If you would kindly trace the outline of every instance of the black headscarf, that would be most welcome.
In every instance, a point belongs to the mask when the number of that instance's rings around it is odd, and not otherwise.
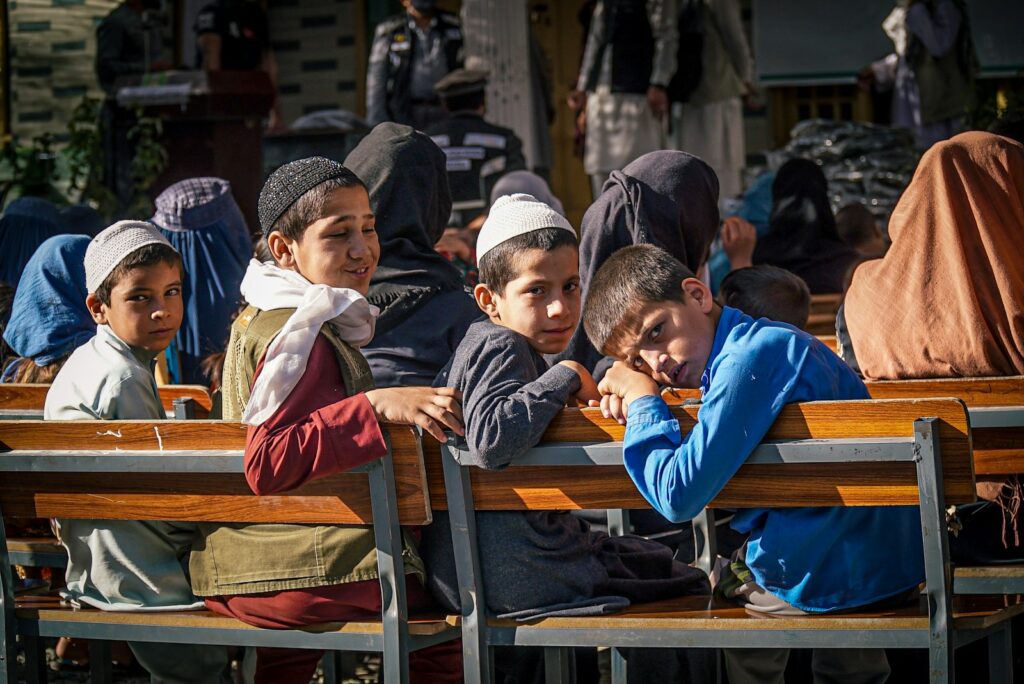
[[[628,165],[621,171],[613,171],[604,185],[601,194],[586,212],[582,221],[580,252],[580,268],[582,295],[585,304],[590,284],[600,266],[618,249],[635,244],[653,244],[663,248],[696,272],[704,261],[719,225],[718,197],[719,185],[714,171],[702,160],[685,152],[666,150],[645,154]],[[600,358],[580,326],[562,358],[572,358],[592,370]]]
[[[828,183],[820,167],[812,161],[800,158],[788,160],[778,171],[772,187],[773,205],[769,221],[769,232],[758,240],[753,259],[755,264],[767,263],[789,270],[804,279],[813,294],[842,292],[847,271],[858,258],[857,253],[843,242],[838,233],[828,197]]]
[[[450,215],[452,202],[447,177],[445,154],[428,136],[408,126],[387,122],[375,127],[346,158],[344,165],[354,172],[367,186],[372,207],[377,217],[376,225],[381,247],[380,261],[371,282],[368,300],[382,310],[375,327],[378,334],[394,328],[415,311],[418,306],[439,292],[463,287],[460,273],[433,248],[443,233]]]

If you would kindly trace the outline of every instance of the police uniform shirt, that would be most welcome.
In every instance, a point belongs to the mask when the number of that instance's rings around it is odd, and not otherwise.
[[[221,70],[252,70],[261,68],[264,54],[269,45],[269,34],[266,16],[258,3],[252,0],[220,0],[204,7],[197,16],[196,25],[197,36],[212,33],[219,35],[221,39]]]

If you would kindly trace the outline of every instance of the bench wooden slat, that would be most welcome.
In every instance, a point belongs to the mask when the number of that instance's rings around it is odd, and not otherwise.
[[[259,497],[252,495],[242,473],[161,474],[132,472],[128,478],[109,472],[62,473],[57,477],[4,469],[4,453],[0,452],[0,507],[6,517],[74,517],[104,519],[176,520],[202,522],[257,522],[343,524],[369,524],[373,519],[366,473],[342,473],[318,480],[283,494]],[[93,421],[0,421],[0,450],[23,451],[50,449],[56,444],[67,445],[68,452],[118,449],[145,451],[178,450],[212,451],[245,450],[245,425],[216,421],[129,421],[105,422],[101,431]],[[391,439],[400,521],[408,525],[423,525],[432,519],[427,498],[427,480],[421,457],[421,440],[409,426],[386,426]]]
[[[0,408],[9,409],[43,410],[47,393],[50,388],[50,384],[1,384],[0,389]],[[206,388],[200,385],[168,385],[158,387],[164,409],[169,411],[173,409],[173,400],[180,398],[191,398],[208,414],[212,407],[212,397]]]
[[[810,309],[810,314],[830,314],[834,320],[839,307],[842,301],[843,294],[836,293],[834,294],[817,294],[811,296]]]
[[[811,313],[806,324],[804,325],[803,329],[813,335],[826,335],[835,334],[836,326],[836,315],[833,311],[832,313]]]
[[[948,503],[974,502],[975,496],[965,406],[955,399],[888,402],[815,402],[786,406],[766,438],[780,440],[880,437],[913,437],[913,420],[922,417],[940,417],[939,436],[943,457],[945,495]],[[912,463],[876,463],[869,471],[858,463],[758,465],[743,465],[710,506],[720,508],[791,506],[816,506],[919,505],[916,471]],[[533,510],[649,507],[620,465],[590,468],[584,480],[572,466],[515,467],[499,472],[472,470],[474,506],[479,510]],[[622,440],[624,427],[601,416],[599,409],[566,409],[552,423],[541,442],[594,442]],[[425,439],[425,451],[433,508],[446,509],[439,446]],[[671,408],[684,434],[695,424],[698,406],[675,406]]]

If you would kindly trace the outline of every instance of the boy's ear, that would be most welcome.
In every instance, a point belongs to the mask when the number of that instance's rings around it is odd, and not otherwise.
[[[484,284],[478,284],[474,287],[473,296],[479,308],[490,317],[498,317],[498,312],[494,294],[490,288]]]
[[[713,296],[710,289],[703,281],[695,277],[691,277],[682,281],[681,285],[684,295],[688,295],[694,299],[700,307],[702,312],[706,314],[710,314],[715,304]]]
[[[100,300],[95,293],[88,293],[86,300],[86,305],[94,321],[98,325],[102,325],[107,324],[106,307]]]
[[[287,238],[279,231],[276,230],[271,232],[266,239],[269,251],[277,264],[283,268],[295,270],[296,265],[293,253],[293,249],[295,242]]]

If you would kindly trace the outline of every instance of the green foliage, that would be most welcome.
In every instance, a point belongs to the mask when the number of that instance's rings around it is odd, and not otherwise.
[[[134,154],[130,164],[130,173],[135,189],[135,200],[129,215],[139,216],[152,214],[153,205],[147,193],[166,168],[169,159],[167,150],[160,141],[163,133],[163,127],[161,118],[146,115],[141,108],[136,108],[136,124],[128,131],[127,137],[133,148]]]
[[[52,136],[45,134],[34,139],[31,146],[19,147],[12,143],[7,144],[0,152],[0,207],[5,207],[9,202],[22,196],[36,196],[45,198],[60,204],[67,203],[63,195],[54,184],[57,177],[57,154],[53,149]]]
[[[968,113],[967,120],[967,128],[975,130],[987,130],[992,123],[1001,116],[1010,115],[1020,115],[1024,110],[1024,84],[1019,80],[1008,81],[988,80],[978,80],[975,92],[975,104]]]
[[[102,104],[101,99],[85,96],[73,111],[68,127],[69,139],[61,154],[67,167],[69,194],[81,201],[88,201],[95,205],[100,213],[106,216],[115,215],[117,208],[116,196],[103,183],[103,158],[101,122]]]

